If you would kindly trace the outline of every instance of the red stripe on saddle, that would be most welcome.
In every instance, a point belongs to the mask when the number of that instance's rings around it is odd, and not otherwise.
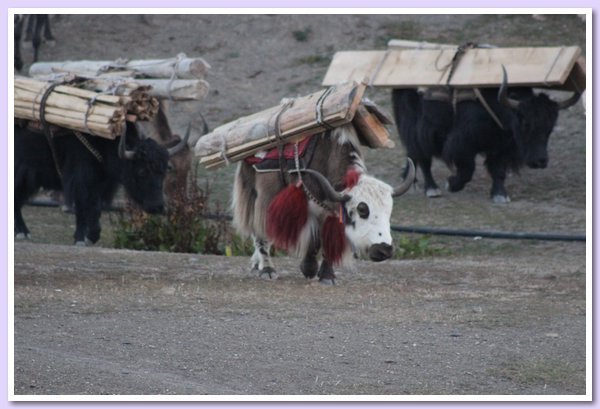
[[[277,160],[279,156],[278,148],[274,148],[266,152],[262,151],[257,153],[244,159],[247,164],[253,165],[261,162],[265,160]],[[298,153],[299,157],[303,157],[306,151],[306,149],[312,137],[312,135],[306,137],[298,143]],[[284,145],[283,154],[285,160],[294,159],[294,143],[289,143]]]

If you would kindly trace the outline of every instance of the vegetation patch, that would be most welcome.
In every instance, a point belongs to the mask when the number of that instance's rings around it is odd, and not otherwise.
[[[168,209],[165,215],[150,215],[131,205],[127,205],[123,211],[119,213],[114,231],[114,247],[139,250],[226,255],[252,255],[253,248],[252,243],[237,236],[232,230],[227,217],[220,217],[221,212],[218,206],[209,206],[209,200],[208,187],[204,189],[199,188],[196,183],[191,183],[188,192],[184,192],[169,200]]]

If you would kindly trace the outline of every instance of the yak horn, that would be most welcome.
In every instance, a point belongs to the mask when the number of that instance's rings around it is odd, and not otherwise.
[[[350,200],[350,196],[339,192],[335,190],[327,178],[319,172],[312,169],[304,169],[302,170],[290,170],[290,173],[307,173],[313,176],[317,182],[321,187],[325,195],[325,200],[344,203]]]
[[[518,109],[520,102],[517,100],[512,99],[507,96],[507,73],[503,64],[502,66],[503,74],[503,78],[501,86],[498,93],[498,101],[502,104],[507,106],[513,109]]]
[[[124,126],[120,139],[118,147],[118,154],[121,159],[131,160],[134,158],[135,152],[135,151],[126,149],[126,131],[127,127],[125,126]]]
[[[408,169],[408,173],[401,185],[394,188],[392,195],[392,197],[397,197],[402,195],[407,192],[412,185],[414,181],[416,173],[415,165],[411,159],[407,158]]]
[[[581,92],[575,92],[571,97],[563,101],[557,101],[558,106],[560,110],[565,109],[575,104],[579,100],[581,96]]]
[[[191,130],[191,123],[189,123],[184,138],[175,146],[171,148],[168,148],[168,152],[169,156],[170,157],[178,153],[184,149],[187,145]]]

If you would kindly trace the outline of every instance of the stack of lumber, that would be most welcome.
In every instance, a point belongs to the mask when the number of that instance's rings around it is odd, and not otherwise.
[[[179,54],[176,58],[145,60],[90,61],[42,62],[35,63],[30,67],[29,74],[33,77],[44,77],[69,73],[100,83],[112,80],[134,79],[139,85],[152,87],[149,90],[150,95],[159,99],[167,99],[179,101],[204,99],[207,95],[209,90],[209,83],[203,79],[211,66],[202,58],[189,58],[183,54]]]
[[[47,96],[43,109],[41,105],[42,99],[52,84],[47,82],[24,77],[15,77],[14,84],[14,117],[35,121],[41,120],[40,115],[42,110],[46,123],[111,139],[122,133],[127,115],[127,106],[131,104],[131,98],[126,96],[99,94],[95,92],[67,85],[56,85]]]
[[[352,82],[342,84],[301,97],[283,102],[279,105],[223,125],[199,139],[195,147],[195,154],[200,157],[200,162],[208,169],[213,169],[275,147],[280,143],[291,143],[296,142],[307,136],[321,132],[327,129],[341,126],[359,118],[365,131],[362,138],[363,143],[373,147],[389,147],[389,134],[380,121],[383,120],[381,111],[372,103],[362,99],[366,87],[365,83]]]
[[[513,86],[524,86],[583,91],[585,87],[585,61],[581,55],[581,50],[578,46],[564,47],[526,47],[502,48],[468,48],[455,60],[458,47],[450,45],[397,40],[389,44],[388,50],[378,51],[342,51],[335,54],[322,84],[326,86],[342,82],[367,77],[370,85],[377,87],[410,88],[442,86],[449,85],[456,88],[497,87],[502,83],[502,64],[506,67],[509,84]]]

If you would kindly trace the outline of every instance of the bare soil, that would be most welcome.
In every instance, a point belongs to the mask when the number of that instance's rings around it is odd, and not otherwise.
[[[354,269],[342,271],[334,288],[305,280],[297,268],[298,260],[279,256],[275,261],[281,277],[272,282],[250,275],[248,258],[112,250],[113,215],[103,214],[103,236],[96,248],[71,247],[74,217],[54,208],[27,207],[24,212],[34,238],[27,243],[17,242],[14,251],[15,299],[15,394],[174,394],[197,395],[246,394],[433,395],[444,394],[555,395],[586,394],[586,275],[586,243],[481,239],[433,236],[429,243],[437,255],[411,260],[391,260],[378,264],[359,261]],[[58,60],[172,57],[180,52],[205,58],[211,65],[209,98],[202,102],[170,104],[174,130],[183,131],[190,120],[200,130],[200,111],[213,127],[279,103],[280,99],[317,91],[334,51],[384,49],[390,37],[460,44],[469,41],[507,46],[580,45],[585,52],[585,25],[575,16],[447,15],[116,15],[57,15],[52,20],[56,45],[42,45],[41,60]],[[586,118],[580,104],[562,112],[549,144],[550,164],[546,170],[525,170],[508,178],[507,186],[512,202],[506,205],[492,204],[488,196],[490,181],[480,162],[475,177],[463,192],[427,200],[420,187],[396,201],[392,224],[483,230],[586,234]],[[395,149],[364,152],[370,171],[390,183],[399,180],[404,151],[399,141]],[[215,201],[228,205],[234,167],[211,172],[199,170],[200,182],[208,181]],[[368,96],[390,110],[390,90],[368,90]],[[451,171],[437,162],[433,173],[441,184]]]

